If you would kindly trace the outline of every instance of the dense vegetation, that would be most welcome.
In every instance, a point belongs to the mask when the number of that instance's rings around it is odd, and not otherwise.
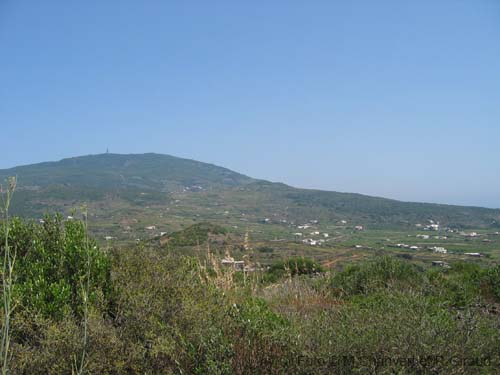
[[[2,180],[8,176],[17,175],[26,186],[38,187],[42,188],[53,185],[94,187],[100,190],[129,187],[142,189],[146,191],[154,190],[159,191],[175,188],[194,185],[207,185],[214,187],[242,185],[253,180],[250,178],[224,168],[192,160],[151,153],[136,155],[106,154],[69,158],[57,162],[48,162],[18,167],[0,171],[0,176]]]
[[[275,262],[268,267],[266,277],[266,281],[277,281],[281,278],[286,276],[311,275],[317,275],[325,271],[324,270],[323,267],[318,263],[311,259],[303,257],[298,258],[291,258]]]
[[[183,230],[176,232],[164,237],[164,241],[168,242],[169,246],[190,246],[201,245],[206,242],[210,235],[223,235],[227,233],[227,231],[225,228],[209,223],[204,222],[193,225]]]
[[[71,220],[63,224],[60,216],[46,216],[42,225],[15,219],[10,224],[9,241],[11,249],[15,252],[17,261],[15,267],[17,297],[21,306],[30,311],[35,311],[45,317],[59,319],[67,313],[78,316],[82,315],[83,298],[81,286],[86,282],[88,270],[91,275],[88,294],[88,298],[93,302],[100,297],[104,300],[109,300],[110,292],[110,265],[109,260],[97,247],[94,241],[87,238],[87,234],[83,222]]]
[[[102,250],[87,236],[85,222],[47,216],[43,225],[16,219],[9,223],[11,249],[16,252],[15,286],[10,367],[13,374],[69,374],[73,372],[98,374],[395,374],[445,373],[450,374],[495,374],[500,364],[500,268],[457,263],[451,268],[422,268],[390,256],[351,266],[340,272],[328,274],[312,261],[305,259],[291,259],[274,265],[269,272],[275,278],[271,281],[259,272],[249,273],[245,279],[232,269],[220,269],[216,261],[206,267],[196,258],[178,255],[157,247],[139,247]],[[79,365],[84,352],[84,367]]]

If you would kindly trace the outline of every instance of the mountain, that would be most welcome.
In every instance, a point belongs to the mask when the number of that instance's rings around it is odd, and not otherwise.
[[[108,154],[103,154],[69,158],[56,162],[49,162],[17,167],[0,171],[0,178],[7,176],[17,175],[25,188],[38,189],[56,185],[69,186],[83,186],[102,189],[135,188],[158,191],[168,191],[181,187],[198,185],[213,188],[239,186],[255,181],[248,177],[218,166],[187,159],[153,153],[134,155]]]
[[[170,193],[191,189],[196,190],[214,190],[244,185],[256,181],[241,174],[214,165],[176,157],[151,153],[134,155],[111,154],[107,153],[63,159],[56,162],[47,162],[0,170],[0,180],[4,180],[9,176],[18,176],[18,189],[13,209],[17,213],[23,216],[39,216],[46,211],[58,211],[69,205],[77,208],[80,204],[120,199],[134,205],[150,202],[165,203]]]
[[[159,224],[172,228],[202,220],[206,220],[235,227],[244,222],[245,226],[266,223],[281,226],[313,220],[333,224],[343,220],[360,225],[368,225],[375,228],[410,227],[433,220],[444,225],[462,228],[498,228],[500,221],[500,210],[483,208],[406,202],[357,194],[293,188],[284,184],[255,179],[214,165],[167,155],[149,153],[124,155],[116,154],[105,154],[84,156],[0,170],[0,179],[18,175],[18,187],[12,209],[15,214],[39,219],[45,212],[60,211],[68,213],[86,203],[99,227],[114,228],[141,228],[146,224]]]

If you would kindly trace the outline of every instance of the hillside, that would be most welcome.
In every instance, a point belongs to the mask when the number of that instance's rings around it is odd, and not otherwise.
[[[75,208],[84,203],[106,202],[120,200],[133,205],[142,205],[146,203],[167,203],[168,194],[191,190],[195,191],[220,189],[244,185],[255,180],[230,170],[209,164],[171,156],[149,153],[137,155],[103,154],[69,158],[56,162],[48,162],[0,170],[0,181],[12,175],[18,177],[18,190],[13,211],[23,216],[32,217],[38,216],[47,211],[59,210],[70,207]]]
[[[68,213],[84,204],[88,205],[99,227],[116,228],[141,227],[152,224],[162,224],[168,229],[178,229],[180,225],[191,224],[200,220],[207,220],[219,224],[235,226],[243,221],[246,225],[275,224],[276,228],[313,220],[318,220],[325,224],[334,224],[343,219],[353,224],[387,228],[394,227],[413,227],[417,224],[429,220],[439,221],[443,225],[465,228],[498,228],[500,220],[500,210],[481,208],[419,203],[411,203],[350,193],[343,193],[293,188],[284,184],[257,180],[218,166],[172,156],[155,154],[126,155],[112,154],[101,154],[64,159],[57,162],[49,162],[0,170],[0,180],[12,175],[18,176],[19,186],[13,205],[13,213],[28,217],[38,218],[48,211],[60,211]]]
[[[157,191],[169,191],[184,187],[195,186],[202,186],[209,189],[219,187],[239,186],[253,181],[252,179],[224,168],[209,164],[167,155],[150,153],[137,155],[103,154],[69,158],[56,162],[49,162],[17,167],[0,171],[0,177],[17,175],[23,188],[38,189],[56,185],[73,186],[81,186],[104,189],[129,188],[136,188]]]

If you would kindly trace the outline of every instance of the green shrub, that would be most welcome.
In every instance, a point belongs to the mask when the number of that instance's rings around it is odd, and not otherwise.
[[[390,288],[405,288],[409,286],[421,284],[423,275],[422,270],[412,264],[395,259],[391,257],[386,256],[376,260],[358,265],[348,265],[344,271],[333,276],[331,284],[335,291],[342,294],[351,295],[361,294],[366,295],[381,289]]]
[[[215,235],[223,235],[227,233],[227,231],[225,228],[209,223],[204,222],[192,225],[180,231],[168,235],[169,240],[168,241],[169,246],[193,246],[205,243],[209,237],[210,234]]]
[[[311,275],[319,273],[324,272],[323,267],[317,262],[309,258],[298,257],[296,258],[290,258],[285,260],[281,260],[274,263],[270,266],[265,276],[266,280],[269,282],[274,282],[286,275],[294,276],[301,275]]]
[[[425,269],[395,258],[385,257],[351,266],[333,275],[307,276],[322,271],[320,265],[308,258],[293,258],[273,264],[267,274],[278,282],[242,286],[235,282],[230,288],[220,288],[200,270],[198,260],[153,247],[110,249],[108,255],[101,252],[91,240],[91,288],[92,303],[89,310],[86,372],[90,374],[352,374],[415,374],[419,373],[474,374],[496,373],[500,360],[500,334],[495,306],[499,297],[500,268],[482,268],[476,265],[457,263],[450,269]],[[82,300],[79,287],[85,279],[86,236],[83,224],[77,221],[64,222],[58,217],[46,217],[44,226],[15,219],[12,223],[12,243],[17,251],[19,264],[16,285],[18,307],[12,321],[12,374],[71,374],[76,360],[82,351]],[[488,358],[490,362],[478,367],[465,366],[461,361]],[[280,280],[286,273],[305,277]]]
[[[262,246],[257,249],[257,250],[262,253],[270,253],[274,252],[274,249],[272,247],[266,246]]]
[[[44,316],[60,319],[69,311],[81,317],[82,311],[82,289],[87,276],[87,246],[90,259],[90,282],[89,301],[96,302],[99,294],[111,295],[110,272],[110,263],[108,257],[101,252],[94,241],[87,242],[87,236],[84,223],[76,220],[70,220],[63,223],[60,216],[50,216],[46,215],[42,225],[15,219],[11,220],[9,240],[12,248],[16,253],[16,297],[22,308]]]
[[[495,302],[500,302],[500,266],[496,266],[485,271],[483,280],[482,281],[482,290],[485,295],[493,297],[497,301]]]

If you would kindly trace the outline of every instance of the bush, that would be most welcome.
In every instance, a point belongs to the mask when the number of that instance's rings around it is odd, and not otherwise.
[[[63,223],[60,216],[47,216],[42,225],[15,219],[10,222],[10,231],[9,240],[11,248],[16,254],[16,287],[18,303],[25,309],[44,316],[60,319],[68,312],[81,316],[82,312],[82,289],[87,277],[87,252],[90,259],[90,282],[89,299],[92,303],[97,301],[100,295],[104,295],[106,300],[111,294],[110,273],[110,263],[108,257],[101,252],[94,241],[88,240],[84,223],[80,221],[67,221]],[[0,250],[3,253],[3,240]]]
[[[211,234],[214,235],[223,235],[227,233],[227,231],[225,228],[209,223],[199,223],[194,225],[190,226],[183,230],[168,235],[168,242],[169,246],[193,246],[205,243]]]
[[[397,289],[422,284],[422,279],[423,275],[420,269],[415,265],[401,261],[391,257],[385,256],[374,261],[365,263],[360,265],[350,265],[342,272],[337,274],[332,278],[331,283],[332,287],[339,293],[343,295],[358,295],[356,294],[366,295],[381,289],[392,288]]]
[[[332,276],[306,277],[322,271],[320,265],[308,258],[294,258],[272,264],[267,276],[276,278],[276,284],[241,286],[234,282],[230,288],[220,288],[212,277],[201,271],[199,260],[152,247],[113,249],[104,255],[91,240],[91,287],[92,303],[89,310],[86,372],[90,374],[345,374],[359,373],[394,374],[428,373],[469,374],[494,373],[500,364],[498,316],[493,309],[499,298],[500,267],[484,268],[475,265],[456,263],[449,269],[424,269],[398,259],[387,257],[351,266]],[[84,224],[76,221],[62,222],[59,217],[47,217],[43,226],[15,219],[12,223],[12,241],[18,254],[17,300],[20,304],[12,319],[12,374],[71,374],[84,346],[82,338],[82,299],[78,288],[85,279],[86,237]],[[462,361],[489,359],[481,366],[469,366]],[[279,281],[286,273],[306,276]]]
[[[317,262],[309,258],[290,258],[286,260],[281,260],[274,263],[269,267],[268,271],[265,276],[268,282],[274,282],[286,275],[294,276],[303,275],[311,275],[324,272],[323,267]]]
[[[257,250],[262,253],[270,253],[274,252],[274,249],[272,247],[266,246],[262,246],[257,249]]]

